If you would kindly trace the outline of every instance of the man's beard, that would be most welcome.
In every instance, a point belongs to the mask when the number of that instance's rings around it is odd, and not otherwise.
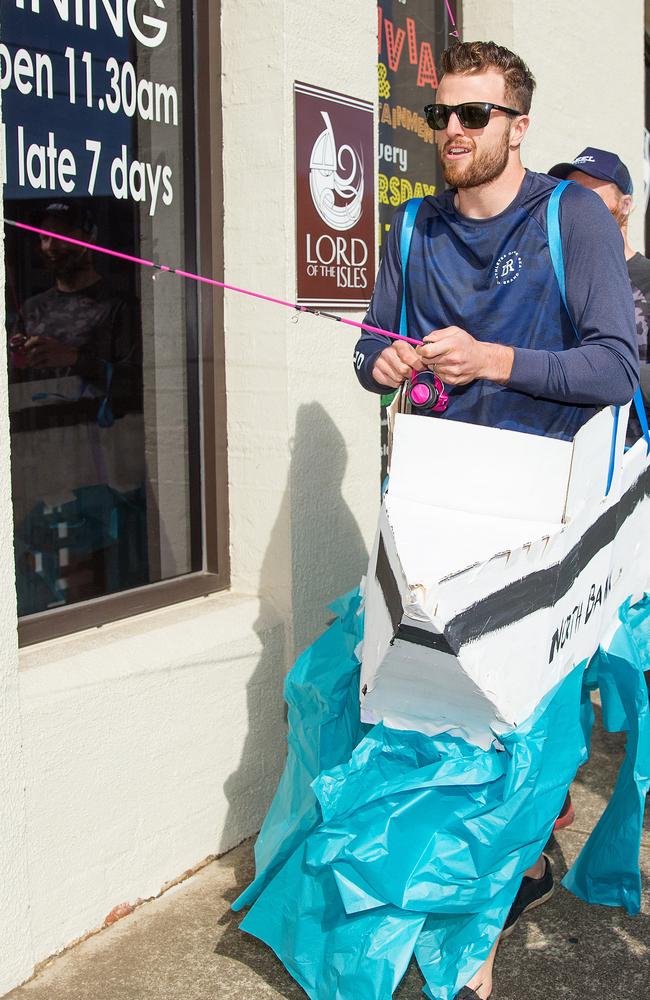
[[[621,229],[626,223],[629,215],[621,205],[622,199],[619,199],[616,206],[614,208],[610,208],[610,212]]]
[[[458,163],[443,159],[442,163],[444,176],[447,184],[454,188],[465,189],[481,186],[494,180],[502,174],[508,164],[510,131],[509,127],[505,129],[500,143],[491,149],[478,153],[474,144],[475,152],[468,165],[462,162]],[[454,144],[452,140],[445,143],[443,149]]]

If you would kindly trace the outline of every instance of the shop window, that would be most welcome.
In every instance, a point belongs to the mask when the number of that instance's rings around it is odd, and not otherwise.
[[[199,246],[196,220],[209,211],[212,191],[200,178],[215,176],[208,162],[212,119],[208,99],[197,102],[197,46],[216,45],[216,12],[205,4],[87,0],[81,3],[24,1],[4,5],[0,62],[6,164],[4,193],[9,400],[17,594],[22,641],[31,642],[223,587],[227,583],[226,538],[215,526],[225,523],[223,493],[226,472],[212,457],[225,451],[215,437],[214,409],[223,406],[223,372],[215,370],[214,347],[220,338],[219,306],[195,284],[127,260],[136,257],[213,273],[220,263],[212,245]],[[113,257],[57,238],[68,237],[125,254]],[[11,225],[22,222],[55,235],[37,235]],[[206,149],[196,148],[199,131]]]

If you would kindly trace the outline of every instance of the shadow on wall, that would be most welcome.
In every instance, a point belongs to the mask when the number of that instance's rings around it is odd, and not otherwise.
[[[223,786],[230,806],[218,851],[226,851],[259,828],[277,785],[286,755],[286,735],[283,690],[284,676],[296,649],[301,650],[321,632],[332,616],[325,605],[337,596],[355,587],[367,568],[368,553],[355,517],[343,499],[341,488],[347,461],[346,442],[326,410],[316,402],[299,407],[292,447],[289,479],[264,558],[260,581],[260,613],[254,626],[262,646],[259,662],[247,686],[247,732],[239,765]],[[273,592],[280,579],[285,565],[285,589],[290,587],[293,606],[293,641],[278,618]],[[288,561],[286,548],[287,524],[291,523],[291,553]]]
[[[367,569],[368,551],[355,517],[343,498],[341,490],[347,463],[347,452],[344,438],[324,408],[318,403],[301,405],[298,411],[290,465],[292,590],[294,633],[294,649],[297,653],[315,640],[332,616],[327,610],[328,602],[357,586]]]

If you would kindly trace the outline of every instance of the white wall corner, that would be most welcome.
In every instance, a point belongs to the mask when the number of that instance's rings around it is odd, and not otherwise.
[[[556,163],[571,160],[585,147],[592,146],[615,151],[631,170],[636,196],[636,207],[630,219],[630,241],[635,248],[644,248],[643,175],[643,142],[645,115],[644,39],[645,23],[644,0],[628,0],[623,4],[613,4],[607,0],[576,0],[571,5],[555,0],[541,4],[536,0],[466,0],[463,4],[463,37],[468,40],[490,39],[511,49],[524,59],[538,81],[531,112],[531,125],[522,148],[523,163],[531,169],[544,172]]]
[[[543,172],[556,163],[573,159],[584,147],[593,146],[615,151],[628,166],[632,175],[638,206],[630,220],[630,240],[635,247],[643,247],[643,135],[645,114],[644,3],[640,0],[613,5],[606,0],[577,0],[569,9],[557,0],[541,5],[531,0],[517,0],[513,48],[528,62],[538,84],[533,103],[531,128],[525,142],[524,157],[527,166]]]
[[[231,295],[225,303],[232,586],[243,593],[258,593],[271,602],[286,621],[289,660],[294,649],[306,646],[327,622],[326,602],[357,583],[365,571],[377,506],[380,460],[379,401],[358,386],[351,363],[356,334],[325,320],[304,316],[295,324],[288,309]],[[293,301],[295,297],[294,81],[300,80],[376,102],[376,8],[369,2],[351,8],[347,0],[318,0],[307,5],[291,0],[282,3],[260,0],[250,6],[224,0],[222,13],[225,242],[226,280]],[[246,59],[237,39],[247,37]]]
[[[492,41],[510,48],[514,48],[514,27],[516,0],[463,0],[462,7],[462,35],[464,40],[471,41],[477,40],[486,41]]]
[[[288,381],[286,340],[288,316],[281,307],[227,292],[224,302],[230,528],[231,584],[236,592],[265,595],[288,624],[291,612],[290,504],[288,499],[289,451]],[[221,23],[222,59],[224,226],[225,281],[282,297],[285,286],[285,245],[290,236],[284,188],[287,158],[284,145],[285,113],[283,101],[285,5],[262,0],[249,4],[223,0]]]
[[[379,503],[380,459],[379,398],[362,390],[355,376],[352,361],[357,331],[325,319],[302,316],[298,323],[287,322],[287,359],[291,456],[290,465],[292,592],[294,647],[297,652],[314,640],[330,619],[327,602],[357,585],[366,569]],[[297,80],[372,102],[377,109],[377,12],[374,3],[349,4],[348,0],[318,0],[307,5],[299,0],[286,0],[285,91],[287,170],[285,189],[287,228],[286,254],[287,296],[292,301],[296,291],[294,136],[293,84]],[[361,322],[365,309],[347,311],[339,306],[330,310]],[[377,196],[375,191],[375,234]]]

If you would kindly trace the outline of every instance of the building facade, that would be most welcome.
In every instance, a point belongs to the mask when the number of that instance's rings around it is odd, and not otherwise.
[[[384,233],[382,189],[400,199],[398,143],[380,142],[383,64],[403,44],[425,102],[435,93],[422,25],[408,29],[409,0],[392,4],[341,0],[270,0],[121,3],[15,0],[0,11],[0,76],[5,174],[4,218],[143,258],[143,265],[69,246],[65,259],[27,230],[7,225],[2,273],[6,295],[0,426],[0,996],[31,976],[38,964],[100,926],[115,906],[149,898],[209,857],[225,852],[259,829],[286,755],[282,680],[294,658],[328,622],[327,602],[356,585],[365,569],[377,515],[381,456],[378,400],[359,391],[351,364],[355,332],[324,319],[157,271],[145,263],[154,260],[294,303],[297,284],[295,130],[295,81],[373,105],[374,113],[374,228],[378,248]],[[645,13],[641,0],[535,4],[530,0],[431,0],[436,38],[430,43],[434,66],[446,37],[491,38],[523,55],[539,81],[523,161],[535,171],[573,157],[587,145],[615,149],[631,169],[636,195],[630,242],[642,250],[644,225]],[[364,309],[342,303],[330,310],[361,321]],[[92,354],[83,322],[109,345]],[[51,345],[64,328],[67,353]],[[438,183],[432,145],[431,152],[431,183]]]

